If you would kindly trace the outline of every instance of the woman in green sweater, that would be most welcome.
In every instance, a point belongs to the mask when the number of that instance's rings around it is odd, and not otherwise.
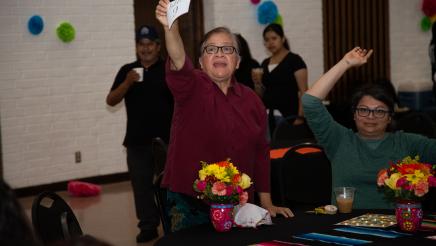
[[[357,132],[344,127],[335,121],[321,102],[348,68],[359,66],[366,63],[372,52],[356,47],[345,55],[341,60],[318,80],[306,93],[302,99],[305,115],[309,125],[314,133],[318,143],[322,145],[332,165],[332,187],[345,186],[352,186],[356,188],[356,193],[353,208],[392,208],[393,204],[385,198],[384,193],[377,189],[377,174],[380,169],[388,167],[390,162],[400,160],[407,156],[414,157],[419,154],[421,160],[428,163],[436,164],[436,139],[430,139],[419,135],[401,132],[390,133],[385,131],[391,121],[394,108],[393,98],[381,87],[374,85],[363,87],[352,97],[352,106]]]

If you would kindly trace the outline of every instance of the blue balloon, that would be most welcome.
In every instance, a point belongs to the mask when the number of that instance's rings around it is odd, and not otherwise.
[[[36,35],[40,34],[42,31],[44,27],[44,22],[41,16],[37,15],[35,15],[31,17],[28,22],[28,29],[31,34]]]
[[[276,5],[271,1],[265,1],[258,7],[257,12],[258,16],[258,20],[260,24],[267,24],[271,23],[277,18],[278,14],[278,9]]]

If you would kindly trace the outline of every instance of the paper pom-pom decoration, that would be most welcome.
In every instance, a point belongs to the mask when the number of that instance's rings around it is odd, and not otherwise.
[[[59,39],[66,43],[71,42],[75,37],[75,30],[73,26],[68,22],[63,22],[57,27],[56,32]]]
[[[421,23],[421,29],[422,31],[426,31],[430,30],[432,24],[430,18],[426,16],[422,18]]]
[[[256,5],[256,4],[260,3],[260,0],[251,0],[251,3]]]
[[[435,15],[436,13],[436,1],[434,0],[423,0],[422,3],[422,8],[421,6],[422,11],[425,15],[429,17]]]
[[[259,24],[267,24],[271,23],[277,18],[278,14],[278,9],[276,5],[271,1],[266,1],[259,5],[259,6],[257,10]]]
[[[35,15],[31,17],[28,22],[28,29],[31,34],[36,35],[40,34],[42,31],[44,27],[44,23],[42,17],[38,15]]]
[[[273,22],[273,23],[278,24],[282,26],[283,26],[283,20],[281,15],[279,14],[278,13],[277,17]]]

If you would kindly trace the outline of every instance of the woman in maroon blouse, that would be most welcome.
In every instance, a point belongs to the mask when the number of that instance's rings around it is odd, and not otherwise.
[[[269,211],[271,215],[281,214],[286,217],[294,216],[289,208],[277,207],[272,204],[270,193],[270,171],[269,146],[266,137],[266,110],[258,97],[251,89],[236,82],[233,75],[239,64],[238,46],[236,39],[229,29],[221,27],[212,30],[206,34],[201,46],[201,54],[200,60],[201,70],[195,69],[192,62],[186,55],[179,31],[177,19],[169,30],[166,14],[169,0],[160,0],[156,10],[156,17],[164,27],[166,45],[169,56],[166,67],[166,77],[168,85],[174,97],[175,104],[168,155],[162,186],[169,188],[168,198],[170,203],[170,216],[177,219],[171,220],[173,231],[191,225],[206,222],[208,214],[206,206],[192,197],[196,195],[192,187],[193,181],[197,178],[200,167],[200,161],[217,162],[230,158],[241,171],[247,173],[255,183],[249,191],[251,201],[253,201],[254,190],[258,193],[261,206]]]

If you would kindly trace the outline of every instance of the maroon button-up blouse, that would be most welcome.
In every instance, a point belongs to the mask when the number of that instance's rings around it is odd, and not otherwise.
[[[167,187],[172,191],[195,196],[196,194],[192,187],[201,167],[200,161],[211,163],[221,161],[230,158],[240,171],[249,175],[254,183],[249,191],[251,202],[254,192],[270,192],[270,171],[269,144],[266,138],[266,124],[267,120],[266,111],[259,97],[249,88],[240,84],[233,78],[226,96],[215,83],[202,71],[194,68],[191,60],[187,57],[183,68],[178,71],[170,70],[170,63],[168,58],[166,66],[166,79],[169,87],[174,97],[175,103],[167,161],[162,186]]]

